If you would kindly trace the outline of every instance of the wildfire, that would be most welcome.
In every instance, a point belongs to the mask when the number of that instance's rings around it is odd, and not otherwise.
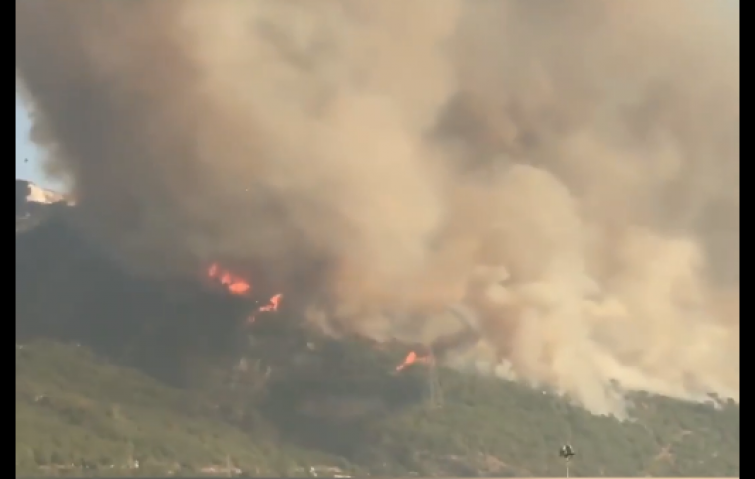
[[[256,322],[256,315],[261,312],[274,312],[278,310],[280,302],[283,296],[280,292],[271,297],[268,303],[258,308],[249,316],[248,321],[250,324]]]
[[[398,373],[399,372],[413,364],[423,363],[422,364],[433,364],[433,357],[430,355],[420,356],[414,351],[410,351],[402,363],[398,365],[395,369]]]
[[[210,278],[216,280],[221,284],[225,286],[230,293],[236,295],[247,295],[251,290],[251,284],[241,277],[227,270],[220,267],[217,263],[213,263],[208,269],[207,273]]]
[[[216,281],[225,287],[229,293],[234,295],[245,296],[249,294],[252,290],[252,284],[244,278],[222,267],[217,263],[213,263],[207,270],[208,277]],[[253,323],[256,319],[256,315],[261,312],[277,312],[283,296],[280,292],[272,296],[266,304],[257,308],[249,317],[248,322]]]

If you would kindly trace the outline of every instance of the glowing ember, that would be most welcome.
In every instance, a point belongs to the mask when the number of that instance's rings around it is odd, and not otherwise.
[[[418,356],[416,352],[410,351],[402,363],[398,365],[395,369],[397,371],[401,371],[406,368],[415,363],[432,364],[433,360],[432,356],[429,355],[425,356]]]

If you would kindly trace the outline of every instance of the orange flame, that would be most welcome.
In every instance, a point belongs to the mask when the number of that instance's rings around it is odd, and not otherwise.
[[[265,312],[274,312],[278,311],[279,305],[281,300],[283,296],[280,292],[271,297],[269,301],[266,305],[261,306],[250,315],[248,319],[248,323],[251,324],[255,322],[258,313]]]
[[[217,263],[213,263],[208,269],[207,273],[210,278],[217,280],[220,284],[224,285],[231,294],[238,295],[245,295],[251,291],[251,284],[241,277],[231,272],[220,267]]]
[[[268,304],[263,306],[258,309],[259,312],[274,312],[278,310],[279,306],[281,300],[283,295],[279,293],[271,297]]]
[[[252,291],[252,285],[247,280],[240,276],[235,274],[228,270],[223,268],[218,263],[214,263],[207,269],[207,274],[210,278],[215,280],[225,287],[231,294],[238,295],[246,295]],[[271,297],[266,305],[258,307],[249,317],[247,322],[251,323],[255,322],[257,314],[261,312],[277,312],[283,295],[279,293]]]
[[[431,355],[422,356],[418,356],[416,352],[410,351],[402,363],[398,365],[395,369],[398,372],[416,363],[432,364],[433,360]]]

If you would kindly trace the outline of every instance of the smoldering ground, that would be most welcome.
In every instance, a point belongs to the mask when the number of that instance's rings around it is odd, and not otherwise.
[[[365,334],[399,336],[416,327],[433,336],[439,312],[455,302],[467,304],[484,337],[475,357],[505,361],[515,377],[560,388],[594,411],[615,411],[622,406],[609,383],[687,398],[708,391],[739,398],[738,259],[739,92],[738,23],[709,2],[691,0],[590,2],[419,0],[408,2],[249,0],[122,2],[26,0],[16,2],[16,68],[34,117],[33,140],[45,149],[48,172],[70,182],[79,202],[77,226],[130,268],[146,275],[194,275],[211,260],[256,273],[254,280],[282,287],[288,299],[312,321]]]

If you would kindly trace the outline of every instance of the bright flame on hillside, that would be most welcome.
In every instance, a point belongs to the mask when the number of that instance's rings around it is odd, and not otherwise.
[[[242,277],[234,274],[228,270],[222,268],[217,263],[213,263],[208,269],[207,273],[210,278],[215,280],[226,287],[226,288],[231,294],[238,295],[243,295],[248,294],[251,290],[251,284]]]
[[[426,364],[433,364],[433,357],[430,355],[420,356],[414,351],[410,351],[402,363],[398,365],[395,369],[398,373],[399,372],[413,364],[419,363]]]
[[[223,285],[228,292],[234,295],[245,296],[249,294],[252,290],[252,283],[243,277],[230,271],[222,267],[217,263],[213,263],[207,270],[208,277]],[[255,323],[257,314],[263,312],[277,312],[283,296],[282,293],[277,293],[270,298],[267,303],[255,309],[250,315],[248,319],[248,323]]]

